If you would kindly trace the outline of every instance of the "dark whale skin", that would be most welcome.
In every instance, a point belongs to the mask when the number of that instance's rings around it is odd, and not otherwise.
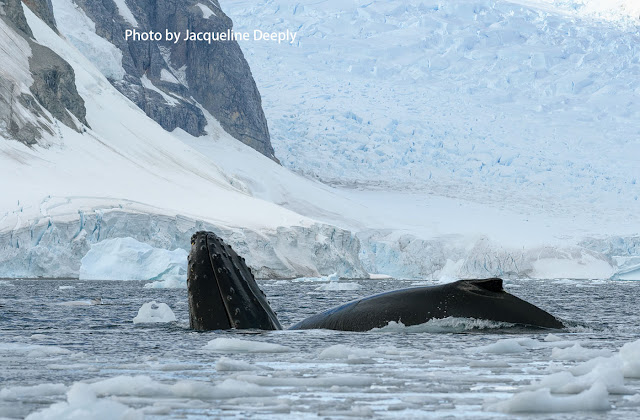
[[[188,258],[188,272],[187,281],[190,321],[190,328],[197,330],[251,329],[277,330],[282,328],[265,295],[258,286],[250,270],[246,265],[243,258],[237,255],[235,251],[212,232],[195,232],[191,239],[191,251]]]
[[[324,329],[348,331],[365,331],[386,326],[390,321],[401,322],[406,326],[422,324],[430,320],[451,317],[471,318],[497,321],[542,328],[559,329],[564,327],[561,321],[543,310],[504,291],[502,287],[502,280],[497,278],[478,280],[461,280],[450,284],[428,287],[418,287],[388,292],[353,301],[310,317],[294,325],[289,329]]]
[[[406,326],[421,324],[433,319],[455,317],[491,320],[542,328],[560,329],[564,327],[561,321],[543,310],[504,291],[501,278],[462,280],[450,284],[428,287],[418,287],[388,292],[360,299],[328,310],[308,318],[294,325],[289,329],[324,329],[348,331],[365,331],[386,326],[390,321],[401,322]],[[253,329],[268,330],[278,330],[282,328],[264,293],[260,290],[250,270],[242,258],[220,238],[211,232],[199,231],[191,237],[191,251],[188,258],[188,276],[187,280],[190,321],[190,328],[197,330]]]

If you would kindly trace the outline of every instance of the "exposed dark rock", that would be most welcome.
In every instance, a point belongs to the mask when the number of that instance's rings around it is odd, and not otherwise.
[[[22,0],[23,3],[29,7],[31,11],[48,25],[52,29],[56,32],[58,32],[54,16],[53,11],[51,0]]]
[[[30,146],[38,144],[43,132],[54,133],[49,126],[52,122],[43,108],[56,118],[73,129],[80,130],[71,118],[70,113],[83,123],[87,124],[85,118],[86,112],[83,100],[76,90],[74,72],[71,66],[53,51],[33,41],[33,34],[26,20],[22,4],[19,0],[4,0],[0,12],[0,19],[15,32],[13,40],[17,47],[25,51],[30,50],[28,64],[33,82],[30,88],[32,95],[24,92],[20,87],[21,83],[10,74],[0,78],[0,133],[3,137],[15,139]],[[26,4],[55,30],[55,22],[49,0],[29,0]],[[26,67],[27,63],[22,64],[18,60],[15,64]]]
[[[4,16],[6,17],[6,21],[10,22],[15,28],[23,32],[30,37],[34,36],[33,35],[31,30],[27,23],[22,7],[21,0],[1,0],[3,4]]]
[[[75,74],[72,67],[58,55],[48,48],[30,41],[32,52],[29,63],[34,82],[30,89],[37,100],[56,118],[68,126],[78,131],[81,129],[76,126],[68,111],[86,126],[86,111],[83,100],[77,92],[75,84]]]
[[[46,117],[38,104],[32,96],[23,93],[19,93],[19,89],[13,81],[0,77],[0,136],[17,140],[29,146],[37,144],[38,140],[42,137],[42,130],[52,133],[46,125],[35,118],[31,119],[25,117],[24,112],[20,112],[19,106],[28,113],[35,116]]]
[[[125,30],[133,27],[120,14],[113,0],[75,0],[95,25],[96,33],[122,50],[122,66],[126,73],[122,80],[111,80],[112,84],[166,130],[171,131],[178,127],[195,136],[205,135],[206,120],[196,101],[216,118],[227,132],[239,140],[275,160],[260,96],[247,63],[236,41],[207,44],[200,42],[150,42],[125,40]],[[201,0],[216,13],[206,20],[196,0],[128,0],[127,4],[138,24],[137,30],[142,32],[151,30],[165,33],[165,31],[220,32],[232,28],[232,22],[221,10],[217,1]],[[144,86],[141,80],[143,76],[171,97],[171,104],[155,91]]]

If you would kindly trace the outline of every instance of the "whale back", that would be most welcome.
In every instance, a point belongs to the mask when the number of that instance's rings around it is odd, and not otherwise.
[[[257,284],[251,271],[240,256],[218,236],[211,232],[196,232],[191,239],[191,251],[188,258],[188,276],[187,281],[189,300],[190,328],[198,330],[235,329],[252,329],[275,330],[282,328],[266,297]]]
[[[427,287],[419,287],[397,290],[367,297],[333,308],[308,318],[291,327],[291,329],[326,329],[352,331],[365,331],[386,326],[391,322],[400,322],[407,326],[422,324],[430,320],[451,317],[482,319],[543,328],[563,328],[562,322],[543,310],[504,291],[501,278],[462,280],[449,284]]]

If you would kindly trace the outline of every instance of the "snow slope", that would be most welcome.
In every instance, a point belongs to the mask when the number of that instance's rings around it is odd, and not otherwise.
[[[297,45],[271,45],[248,41],[241,44],[261,90],[276,153],[286,167],[334,184],[418,191],[492,205],[499,202],[528,214],[544,210],[550,217],[581,216],[585,209],[594,216],[589,222],[608,222],[608,226],[635,224],[640,190],[640,133],[637,122],[640,117],[640,64],[640,35],[636,26],[593,20],[587,10],[598,2],[542,1],[498,2],[471,0],[449,2],[425,1],[418,3],[407,1],[302,2],[290,0],[253,2],[223,1],[238,30],[298,30]]]
[[[222,229],[230,235],[235,232],[236,241],[262,254],[254,257],[260,274],[290,276],[319,274],[319,270],[332,272],[345,261],[342,271],[359,277],[365,273],[357,261],[358,246],[350,233],[328,226],[269,202],[249,195],[209,159],[164,130],[113,88],[100,71],[72,45],[56,34],[24,6],[28,22],[37,41],[55,51],[74,67],[78,91],[85,101],[90,129],[80,134],[56,122],[56,135],[49,140],[50,148],[29,148],[16,141],[0,141],[0,178],[4,180],[0,197],[0,231],[2,238],[2,276],[56,276],[77,275],[81,258],[91,243],[115,236],[133,236],[146,242],[189,249],[189,234],[199,228]],[[218,153],[224,154],[225,144],[235,141],[221,130],[216,137],[208,140],[219,145]],[[317,232],[342,238],[343,242],[325,243],[314,240]],[[312,256],[333,255],[323,262],[312,261]],[[262,159],[262,167],[276,166],[267,159]],[[314,251],[315,246],[324,246],[324,252]],[[299,262],[290,263],[285,259],[297,257]],[[155,216],[151,218],[139,217],[146,214]],[[307,242],[298,246],[294,241]]]

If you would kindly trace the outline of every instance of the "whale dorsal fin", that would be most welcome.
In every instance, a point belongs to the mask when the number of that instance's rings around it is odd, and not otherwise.
[[[471,280],[470,282],[475,285],[483,289],[494,292],[504,292],[503,285],[503,280],[499,278],[490,278],[488,279],[483,279]]]

